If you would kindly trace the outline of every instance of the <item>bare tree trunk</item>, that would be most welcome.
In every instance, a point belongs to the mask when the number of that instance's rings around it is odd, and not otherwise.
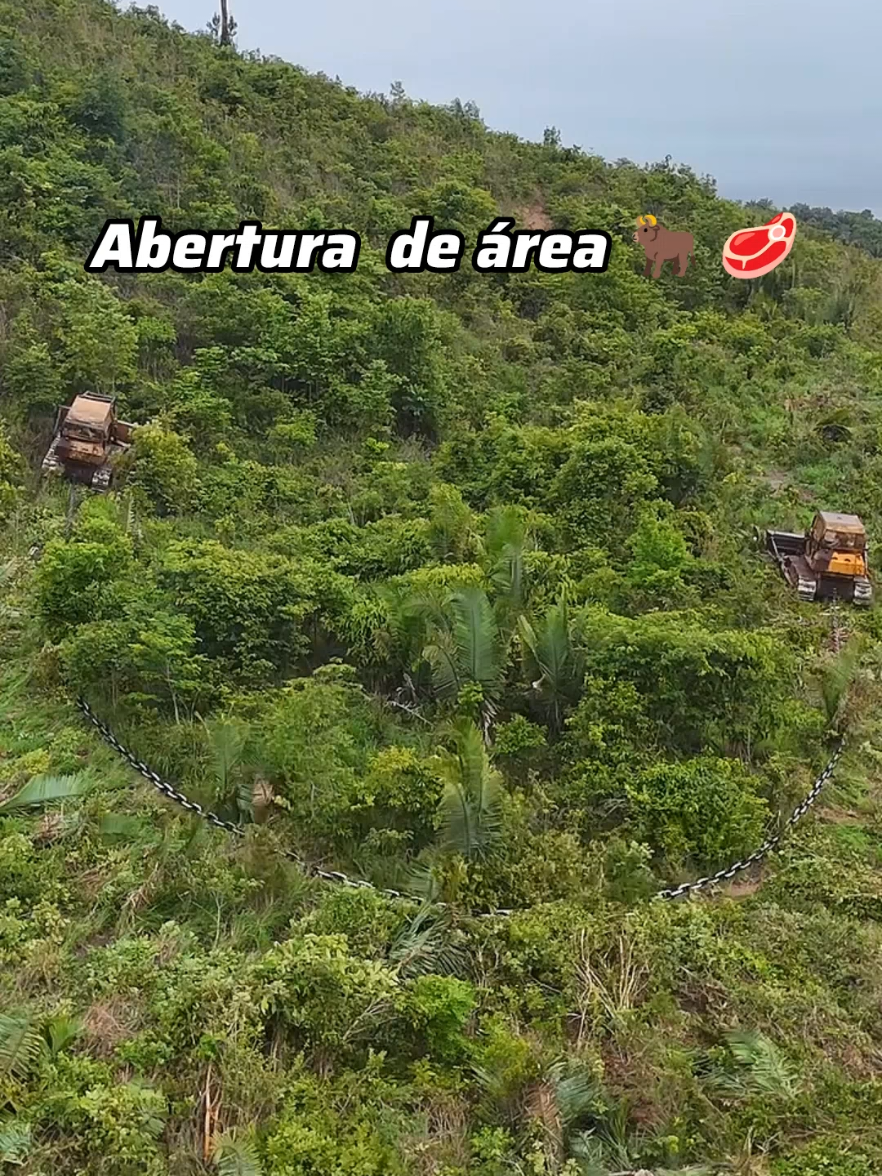
[[[220,0],[221,18],[220,41],[220,46],[227,46],[231,45],[230,24],[228,6],[228,0]]]

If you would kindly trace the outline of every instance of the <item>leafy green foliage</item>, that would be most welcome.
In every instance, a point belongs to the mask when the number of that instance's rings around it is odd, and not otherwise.
[[[3,1073],[22,1078],[27,1077],[37,1065],[45,1048],[45,1044],[37,1028],[27,1015],[4,1015],[0,1016],[0,1067]]]
[[[93,785],[93,781],[84,775],[62,776],[43,775],[34,777],[17,794],[0,804],[0,814],[10,813],[20,809],[43,807],[54,802],[84,796]]]

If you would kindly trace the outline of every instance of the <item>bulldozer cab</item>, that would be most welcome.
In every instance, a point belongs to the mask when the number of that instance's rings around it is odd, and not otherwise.
[[[78,395],[70,406],[60,409],[56,429],[59,436],[58,453],[63,460],[89,466],[101,464],[105,459],[112,436],[115,402],[114,398],[92,393]]]
[[[58,423],[66,436],[85,441],[106,441],[109,436],[114,414],[114,400],[109,397],[98,396],[97,394],[85,394],[76,397],[71,407],[61,410],[61,419]]]
[[[815,570],[823,570],[832,575],[861,576],[866,573],[866,531],[859,516],[829,512],[817,512],[807,538],[807,557]]]

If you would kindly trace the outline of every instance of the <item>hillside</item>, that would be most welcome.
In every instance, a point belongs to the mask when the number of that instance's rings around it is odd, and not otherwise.
[[[639,1171],[784,1176],[870,1176],[882,1170],[882,632],[878,611],[799,603],[755,545],[754,528],[802,529],[817,509],[859,512],[877,543],[882,525],[882,232],[872,217],[807,208],[788,261],[755,283],[730,280],[718,260],[727,235],[773,213],[718,199],[713,181],[681,166],[604,162],[547,134],[543,145],[488,131],[473,108],[370,94],[185,33],[150,8],[121,13],[103,0],[7,0],[0,11],[0,1165],[33,1176],[245,1176],[608,1176]],[[363,240],[355,274],[85,274],[83,265],[106,219],[151,215],[173,231],[235,229],[243,218],[286,229],[353,228]],[[606,274],[390,274],[385,243],[419,213],[474,240],[501,213],[523,226],[608,230],[615,241]],[[58,405],[88,389],[117,395],[121,418],[140,426],[108,495],[39,476]],[[749,856],[805,796],[846,732],[845,752],[816,804],[765,859],[726,883],[671,902],[657,894]],[[645,212],[695,234],[695,268],[651,281],[630,233]],[[236,830],[214,826],[133,771],[76,707],[79,696],[148,769]]]

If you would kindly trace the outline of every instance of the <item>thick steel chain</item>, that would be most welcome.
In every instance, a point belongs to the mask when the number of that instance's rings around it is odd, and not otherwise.
[[[660,890],[657,895],[664,899],[675,899],[723,881],[728,881],[736,874],[759,862],[772,850],[777,847],[787,829],[794,826],[805,814],[814,803],[831,775],[844,750],[845,738],[843,737],[823,772],[818,776],[806,797],[794,810],[781,833],[776,834],[769,838],[751,855],[707,877],[669,889]]]
[[[844,748],[844,735],[828,764],[817,778],[808,794],[792,813],[782,831],[767,839],[753,854],[709,876],[658,891],[656,896],[666,900],[673,900],[728,880],[760,861],[779,844],[787,828],[794,826],[812,806],[832,774]],[[77,706],[111,747],[164,796],[213,825],[238,837],[244,837],[244,828],[218,816],[184,795],[145,764],[123,745],[83,698],[77,698]],[[329,871],[307,862],[291,850],[281,850],[284,856],[296,863],[306,874],[352,888],[368,889],[388,898],[407,901],[417,901],[415,897],[395,890],[381,888],[363,879],[354,879],[340,871]],[[476,917],[504,917],[516,913],[511,909],[496,909]],[[448,904],[436,902],[434,906],[443,907]]]
[[[151,783],[159,792],[185,809],[196,814],[212,825],[239,837],[244,836],[245,830],[232,822],[225,820],[184,795],[161,777],[120,742],[109,728],[95,713],[83,698],[77,698],[77,705],[86,717],[96,728],[107,743],[137,772]],[[328,881],[333,881],[353,887],[372,889],[388,897],[406,900],[409,896],[393,890],[383,890],[364,880],[353,880],[341,872],[324,870],[306,862],[291,850],[282,850],[283,854],[298,865],[305,872]]]

